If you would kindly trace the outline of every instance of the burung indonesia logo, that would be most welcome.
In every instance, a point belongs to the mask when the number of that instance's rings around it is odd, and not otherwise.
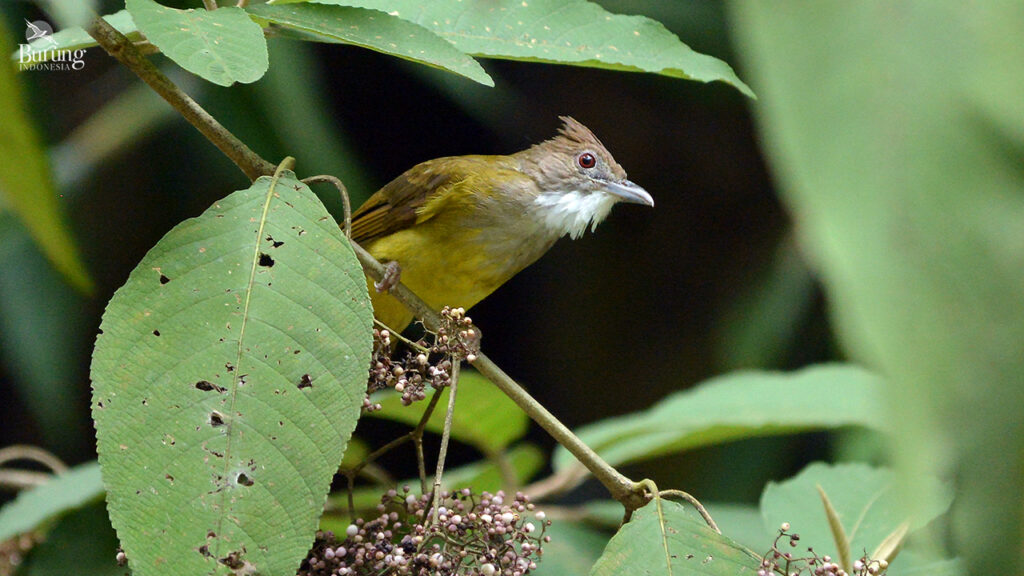
[[[84,49],[73,50],[60,48],[58,43],[52,38],[53,28],[46,22],[41,20],[30,22],[26,20],[26,44],[20,44],[18,54],[18,65],[20,70],[44,70],[49,71],[82,70],[85,64],[83,57],[85,53]]]

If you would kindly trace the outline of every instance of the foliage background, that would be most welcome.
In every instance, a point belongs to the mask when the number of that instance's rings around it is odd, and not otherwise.
[[[1019,421],[1007,430],[1005,450],[980,449],[1021,406],[1021,366],[1011,355],[1024,347],[1017,319],[1022,318],[1020,187],[1021,142],[1020,59],[1011,39],[1024,28],[1019,8],[998,3],[977,12],[948,3],[899,3],[897,7],[814,11],[792,1],[771,14],[739,1],[730,13],[718,2],[648,2],[605,0],[605,9],[655,17],[695,49],[730,62],[762,97],[767,152],[754,131],[750,101],[728,86],[567,67],[484,61],[498,86],[492,90],[361,49],[272,42],[270,74],[255,85],[222,90],[181,74],[175,79],[233,131],[268,159],[297,155],[302,174],[332,172],[344,178],[357,201],[408,167],[427,158],[456,154],[513,152],[552,135],[558,114],[571,114],[592,128],[658,203],[654,211],[621,206],[597,232],[577,242],[564,241],[472,312],[487,334],[485,349],[571,426],[643,407],[709,376],[744,366],[791,368],[852,353],[897,378],[892,398],[908,440],[902,452],[961,461],[949,471],[979,480],[973,515],[962,516],[956,538],[963,546],[988,512],[1006,514],[985,549],[994,563],[1015,552],[1019,567],[1021,460]],[[87,417],[88,357],[103,306],[140,258],[169,228],[244,182],[232,166],[125,71],[94,49],[83,72],[22,74],[28,102],[49,146],[66,214],[97,288],[89,297],[75,292],[50,268],[9,213],[0,213],[0,379],[0,443],[40,443],[72,463],[92,459],[93,434]],[[878,459],[877,448],[850,433],[746,441],[660,461],[629,471],[716,500],[753,501],[768,479],[786,477],[817,457]],[[19,42],[23,18],[41,18],[27,2],[0,6],[10,36]],[[923,233],[891,267],[872,267],[871,255],[904,248],[904,228]],[[826,273],[828,301],[805,261],[811,257]],[[940,432],[936,420],[971,430],[955,440]],[[869,103],[889,112],[894,102],[904,114],[878,118]],[[864,182],[881,183],[875,196],[857,196]],[[998,203],[985,203],[989,183],[999,191]],[[788,217],[775,193],[784,182]],[[958,38],[985,38],[980,44],[946,42]],[[883,324],[891,317],[903,318],[895,331]],[[815,120],[795,131],[793,118]],[[772,161],[778,180],[770,179],[765,158]],[[862,245],[879,251],[843,252]],[[339,203],[324,195],[337,215]],[[395,433],[383,423],[377,434]],[[832,334],[848,335],[839,346]]]
[[[499,86],[491,89],[361,49],[275,41],[269,75],[255,85],[221,89],[182,75],[176,78],[235,133],[268,159],[294,154],[303,173],[337,173],[344,178],[356,202],[419,161],[446,155],[513,152],[554,134],[558,114],[571,114],[596,131],[634,179],[656,196],[654,211],[623,206],[593,234],[577,242],[565,241],[473,311],[474,320],[488,332],[487,351],[572,426],[646,406],[667,393],[744,362],[725,338],[745,329],[733,307],[770,266],[786,227],[754,141],[745,97],[724,84],[705,85],[653,76],[559,66],[483,61]],[[87,358],[103,306],[145,252],[174,224],[197,213],[244,180],[234,167],[129,74],[97,50],[90,50],[83,72],[23,74],[35,116],[66,159],[55,164],[74,180],[61,187],[65,210],[98,287],[94,295],[83,299],[48,270],[18,224],[6,216],[7,281],[4,336],[4,439],[48,445],[73,462],[91,457],[92,435],[87,416]],[[602,5],[612,12],[640,12],[659,20],[698,50],[732,62],[723,12],[715,2],[644,7],[612,1]],[[759,365],[795,366],[827,355],[829,346],[815,336],[811,349],[791,342],[762,351],[773,357]],[[39,18],[26,4],[6,6],[10,30],[20,30],[21,15]],[[14,357],[9,342],[19,334],[33,339],[24,356]],[[86,157],[113,140],[117,149],[96,164]],[[806,285],[798,306],[816,307],[816,293]],[[822,333],[821,320],[809,316],[799,329]],[[321,195],[338,216],[341,207],[329,190]],[[122,111],[102,119],[96,110],[120,106]],[[87,121],[99,123],[91,133],[73,131]],[[31,280],[33,289],[17,288],[16,278]],[[761,487],[753,482],[746,496],[755,498]]]

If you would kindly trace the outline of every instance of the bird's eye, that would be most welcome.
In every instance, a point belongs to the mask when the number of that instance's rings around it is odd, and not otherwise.
[[[596,164],[596,159],[593,154],[588,152],[584,152],[578,156],[577,161],[580,166],[585,169],[593,168]]]

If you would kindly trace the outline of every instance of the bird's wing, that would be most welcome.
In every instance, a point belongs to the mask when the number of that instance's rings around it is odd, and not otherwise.
[[[371,196],[352,216],[352,239],[361,243],[389,235],[430,218],[436,211],[425,211],[424,207],[433,200],[443,198],[487,163],[487,158],[482,156],[463,156],[434,159],[420,164],[400,175]]]

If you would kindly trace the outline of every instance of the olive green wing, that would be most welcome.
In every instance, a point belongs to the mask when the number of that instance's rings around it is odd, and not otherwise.
[[[435,159],[421,163],[394,179],[370,197],[352,216],[352,238],[357,242],[362,243],[392,234],[431,217],[435,211],[423,211],[426,205],[436,199],[442,199],[461,183],[487,165],[487,156],[462,156]]]

